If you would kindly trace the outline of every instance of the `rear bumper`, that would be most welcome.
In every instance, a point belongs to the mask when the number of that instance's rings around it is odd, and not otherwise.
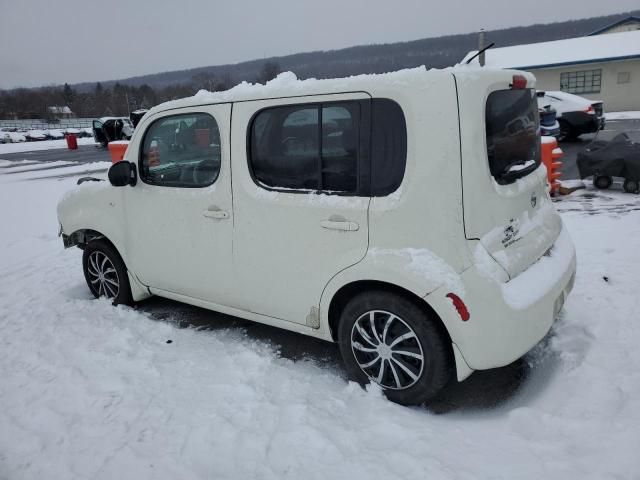
[[[575,112],[565,112],[561,118],[569,123],[574,133],[577,135],[596,132],[604,127],[604,119],[596,116],[595,114],[577,111]]]
[[[454,308],[430,295],[428,300],[436,300],[440,305],[434,307],[439,313],[444,311],[443,320],[455,345],[469,368],[476,370],[488,369],[507,365],[523,356],[547,334],[572,288],[576,270],[576,258],[574,246],[568,233],[564,227],[548,256],[544,256],[515,278],[504,284],[490,278],[476,267],[469,268],[461,275],[465,288],[464,301],[470,313],[470,319],[463,323]]]

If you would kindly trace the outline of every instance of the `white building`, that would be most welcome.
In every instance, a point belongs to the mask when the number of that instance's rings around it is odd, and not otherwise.
[[[486,66],[492,67],[521,69],[532,72],[537,77],[537,90],[561,90],[595,100],[603,100],[605,111],[617,111],[640,110],[640,30],[630,30],[613,33],[606,29],[585,37],[499,48],[491,48],[485,53]],[[476,51],[468,53],[462,63],[474,55]],[[478,56],[471,62],[478,65]]]

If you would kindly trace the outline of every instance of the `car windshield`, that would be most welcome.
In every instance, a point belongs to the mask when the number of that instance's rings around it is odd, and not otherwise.
[[[540,163],[540,139],[538,113],[538,108],[535,91],[531,89],[512,89],[492,92],[487,99],[485,122],[486,126],[487,154],[491,173],[498,183],[504,184],[512,182],[536,169]]]

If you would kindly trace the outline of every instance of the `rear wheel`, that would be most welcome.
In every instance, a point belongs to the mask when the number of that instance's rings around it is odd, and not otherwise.
[[[558,120],[560,128],[560,132],[558,136],[558,141],[566,141],[571,140],[576,138],[574,131],[570,124],[564,120]]]
[[[607,189],[611,186],[613,182],[612,177],[603,175],[596,175],[593,180],[593,184],[596,188],[601,189]]]
[[[83,252],[83,269],[85,278],[88,286],[92,293],[96,298],[105,297],[113,300],[113,304],[132,304],[132,296],[126,267],[120,256],[113,246],[108,242],[102,239],[97,239],[88,243]]]
[[[382,291],[362,293],[354,298],[346,305],[341,315],[339,334],[340,349],[347,370],[351,378],[362,384],[373,382],[379,385],[390,400],[405,405],[419,405],[431,399],[448,383],[454,372],[450,343],[437,322],[411,301],[401,296]]]
[[[623,186],[624,191],[630,193],[639,193],[640,191],[640,182],[636,180],[626,179],[625,180]]]

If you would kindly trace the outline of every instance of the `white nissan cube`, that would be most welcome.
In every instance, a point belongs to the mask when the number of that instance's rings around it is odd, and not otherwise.
[[[538,110],[533,76],[524,72],[463,67],[427,71],[424,67],[392,73],[331,80],[298,80],[289,72],[264,85],[242,84],[226,92],[204,92],[152,108],[140,121],[123,160],[110,168],[108,182],[85,182],[64,197],[57,209],[64,245],[83,248],[83,274],[92,293],[126,305],[156,295],[338,343],[348,373],[356,382],[378,384],[390,400],[403,404],[421,404],[433,398],[452,379],[465,380],[472,372],[507,365],[525,354],[548,333],[573,285],[576,267],[574,246],[548,196],[545,167],[541,164]]]

